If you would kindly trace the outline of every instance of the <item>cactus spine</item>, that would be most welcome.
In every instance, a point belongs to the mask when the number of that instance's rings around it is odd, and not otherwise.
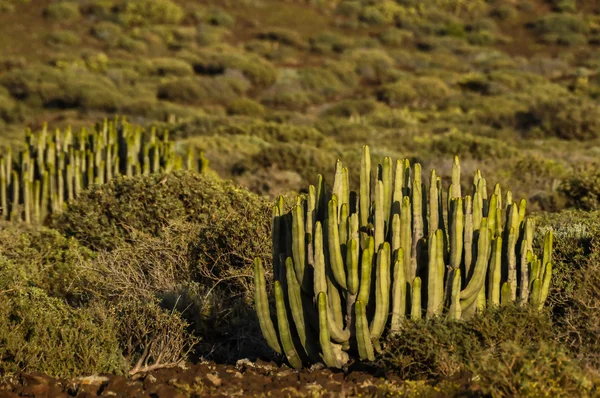
[[[450,319],[462,319],[484,309],[516,302],[541,308],[547,298],[552,272],[552,232],[546,232],[543,255],[538,256],[533,253],[534,222],[525,216],[526,202],[514,203],[510,190],[502,197],[499,184],[495,186],[492,195],[488,197],[486,181],[478,170],[474,176],[472,195],[462,196],[459,159],[455,157],[452,169],[452,181],[444,201],[441,179],[433,170],[427,186],[421,179],[421,166],[401,159],[394,164],[390,158],[384,159],[375,176],[371,176],[371,161],[368,147],[364,147],[360,173],[361,184],[358,192],[349,191],[347,170],[339,160],[336,164],[332,192],[326,191],[324,178],[320,174],[316,186],[309,187],[308,194],[299,196],[289,214],[284,212],[283,198],[279,197],[273,211],[273,257],[278,334],[271,320],[264,271],[259,262],[255,263],[256,305],[262,330],[269,346],[278,352],[283,352],[292,366],[297,367],[313,362],[319,355],[326,366],[341,367],[346,361],[345,350],[355,354],[362,360],[372,360],[389,323],[389,332],[398,332],[407,318],[416,321],[424,317],[445,316]]]

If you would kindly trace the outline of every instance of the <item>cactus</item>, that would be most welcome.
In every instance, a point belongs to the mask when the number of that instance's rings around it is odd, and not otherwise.
[[[162,140],[157,140],[155,129],[145,134],[141,128],[127,123],[124,119],[114,121],[105,121],[90,131],[83,129],[78,133],[72,133],[70,129],[49,134],[46,126],[38,133],[26,132],[23,149],[15,157],[10,149],[0,157],[0,206],[1,218],[28,222],[43,222],[50,213],[61,211],[65,204],[77,198],[81,191],[93,184],[102,184],[110,182],[114,177],[121,175],[147,174],[186,167],[203,172],[207,166],[207,162],[201,153],[198,160],[192,150],[188,151],[186,162],[175,153],[173,142],[169,141],[167,132]]]
[[[394,164],[388,157],[377,168],[376,176],[371,176],[371,161],[368,147],[364,147],[360,173],[361,188],[353,193],[348,186],[348,169],[338,160],[331,192],[327,192],[323,177],[319,175],[317,184],[297,198],[289,213],[285,214],[283,198],[279,197],[273,211],[273,257],[278,333],[271,320],[263,268],[258,261],[255,265],[256,305],[262,331],[270,347],[285,355],[291,365],[297,367],[314,362],[319,357],[329,367],[342,367],[346,362],[345,350],[363,360],[373,360],[380,346],[379,341],[387,332],[398,333],[403,322],[441,316],[455,320],[463,319],[487,308],[516,303],[541,309],[547,297],[552,273],[552,234],[549,230],[545,236],[543,253],[539,256],[533,253],[534,222],[525,216],[526,202],[513,203],[512,193],[508,190],[503,197],[499,184],[494,187],[494,192],[488,197],[486,182],[479,170],[474,174],[472,195],[462,196],[459,159],[454,157],[451,183],[444,201],[441,179],[433,170],[427,186],[421,179],[421,166],[401,159]]]

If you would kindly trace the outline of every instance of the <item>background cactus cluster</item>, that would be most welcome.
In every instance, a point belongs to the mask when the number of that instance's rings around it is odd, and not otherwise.
[[[23,149],[15,154],[10,147],[0,158],[0,214],[3,219],[15,221],[36,222],[43,222],[47,215],[61,210],[64,203],[77,197],[81,191],[94,184],[103,184],[118,176],[146,175],[156,172],[167,172],[183,168],[201,171],[207,167],[207,162],[203,155],[197,156],[190,148],[184,158],[175,152],[175,142],[170,139],[167,131],[158,136],[155,128],[146,133],[141,127],[130,124],[123,120],[115,119],[98,125],[92,130],[82,129],[77,133],[73,133],[69,128],[64,131],[56,130],[53,134],[45,127],[38,133],[27,131]]]
[[[339,367],[349,360],[348,352],[357,354],[360,359],[373,360],[381,337],[388,326],[390,332],[398,332],[406,318],[417,320],[426,317],[446,316],[451,319],[467,318],[486,308],[514,302],[542,307],[548,294],[551,275],[552,232],[545,233],[543,255],[535,255],[532,244],[535,230],[534,220],[525,217],[526,201],[514,202],[510,190],[503,195],[497,184],[489,196],[486,181],[478,170],[473,179],[473,195],[462,196],[459,160],[455,158],[452,170],[452,180],[444,201],[441,178],[432,169],[428,187],[421,181],[421,164],[400,159],[394,164],[388,156],[377,168],[377,178],[373,182],[369,149],[365,145],[361,164],[359,192],[349,191],[348,171],[338,159],[332,192],[328,191],[320,174],[316,186],[310,186],[307,194],[298,196],[295,205],[286,214],[281,196],[273,209],[273,261],[277,330],[271,319],[263,265],[258,258],[254,265],[256,289],[255,302],[262,332],[269,346],[278,353],[283,352],[291,365],[296,368],[321,359],[327,366]]]

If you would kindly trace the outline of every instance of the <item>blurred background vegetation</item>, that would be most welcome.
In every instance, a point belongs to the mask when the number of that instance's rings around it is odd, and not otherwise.
[[[21,144],[26,129],[82,127],[119,114],[136,124],[168,130],[183,154],[188,144],[204,151],[213,172],[201,176],[182,173],[166,176],[136,177],[93,188],[43,228],[0,224],[0,368],[38,370],[60,376],[100,372],[124,373],[145,354],[143,347],[172,335],[175,352],[167,359],[175,364],[194,348],[195,355],[226,361],[268,354],[253,314],[250,264],[255,254],[270,262],[269,198],[304,190],[322,172],[330,180],[337,157],[349,165],[353,187],[357,185],[361,146],[368,143],[376,163],[385,155],[421,162],[425,171],[433,167],[448,185],[452,156],[459,155],[465,179],[480,167],[488,181],[512,190],[516,198],[527,198],[542,227],[556,230],[556,279],[546,314],[528,315],[517,309],[503,310],[461,325],[420,324],[406,330],[403,339],[391,342],[389,354],[380,364],[411,379],[447,379],[468,372],[479,375],[484,392],[498,395],[569,396],[591,393],[598,379],[600,316],[598,309],[600,243],[600,177],[600,4],[592,0],[180,0],[0,0],[0,149]],[[72,351],[53,353],[43,360],[40,353],[67,337]],[[214,174],[248,188],[251,193],[216,178]],[[61,331],[51,325],[58,316],[65,321]],[[511,335],[504,325],[528,332]],[[552,213],[573,206],[580,211]]]
[[[450,0],[240,0],[216,1],[154,0],[38,0],[35,5],[24,0],[1,0],[0,5],[0,129],[3,145],[19,142],[26,126],[36,130],[46,121],[52,128],[85,126],[116,114],[126,115],[130,122],[169,129],[180,142],[204,150],[214,170],[258,193],[272,195],[304,189],[318,172],[330,172],[337,157],[351,165],[357,162],[360,146],[369,143],[375,156],[407,157],[448,176],[450,156],[460,154],[464,169],[483,168],[489,180],[509,185],[517,197],[528,197],[533,209],[554,211],[577,203],[596,208],[598,191],[592,187],[600,133],[599,82],[600,6],[592,0],[480,0],[472,1]]]

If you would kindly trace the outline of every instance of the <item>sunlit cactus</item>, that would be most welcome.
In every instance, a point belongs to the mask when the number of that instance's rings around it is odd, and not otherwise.
[[[298,196],[290,211],[286,212],[281,196],[273,209],[273,255],[277,328],[270,314],[264,267],[259,259],[255,260],[256,307],[263,333],[270,347],[285,356],[290,364],[295,368],[321,360],[329,367],[342,367],[351,355],[363,360],[373,360],[383,334],[398,332],[403,322],[425,318],[444,317],[457,320],[472,316],[488,307],[495,307],[513,302],[541,309],[547,299],[552,271],[552,232],[546,232],[542,257],[535,254],[532,245],[535,229],[533,220],[525,217],[526,200],[514,204],[510,190],[503,197],[498,184],[489,196],[486,181],[478,170],[473,178],[472,195],[463,196],[458,158],[454,159],[451,182],[445,198],[440,177],[432,170],[428,185],[422,182],[420,165],[401,159],[394,163],[386,157],[373,176],[369,148],[365,146],[361,163],[359,191],[350,191],[348,173],[341,161],[337,161],[332,191],[327,190],[323,177],[319,175],[317,186],[310,186],[307,194]]]
[[[169,140],[168,132],[158,135],[155,129],[146,132],[140,127],[128,123],[123,119],[115,119],[98,125],[92,130],[83,129],[74,134],[69,128],[63,131],[57,129],[53,134],[45,127],[38,133],[27,131],[22,151],[14,154],[11,148],[0,156],[0,217],[7,220],[39,223],[44,221],[49,214],[61,211],[65,203],[74,199],[84,190],[94,184],[104,184],[119,176],[147,175],[157,172],[165,172],[185,168],[203,172],[208,166],[202,152],[197,157],[191,147],[183,157],[176,153],[173,141]]]

